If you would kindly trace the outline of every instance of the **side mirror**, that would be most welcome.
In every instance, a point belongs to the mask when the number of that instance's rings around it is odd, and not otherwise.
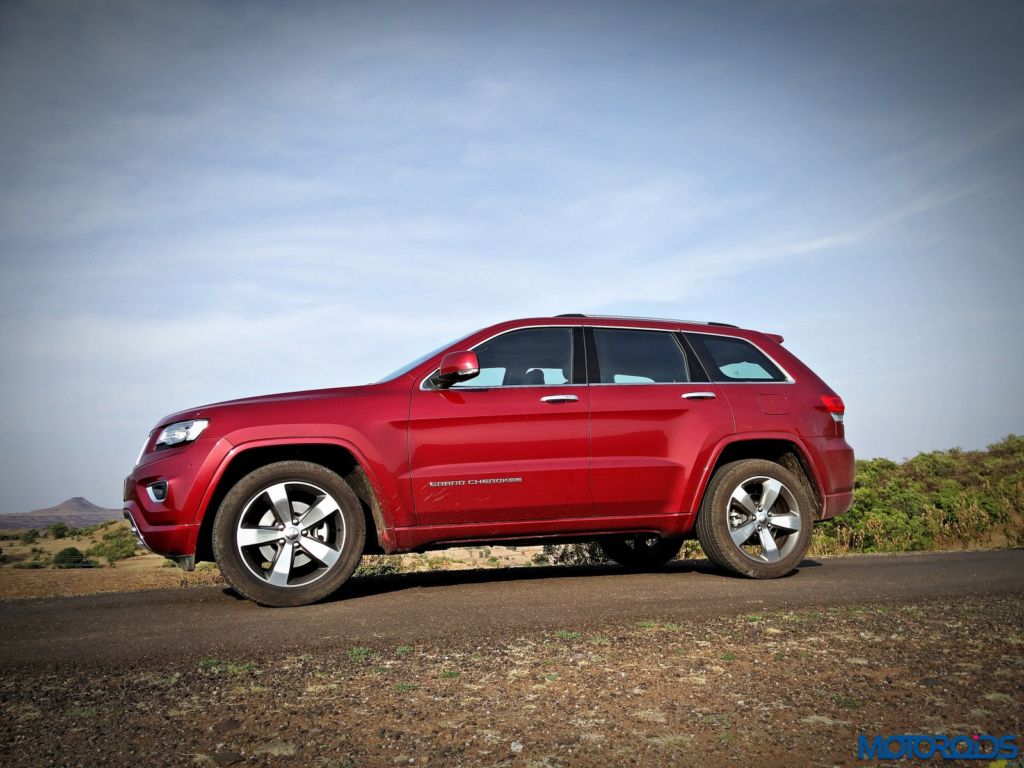
[[[442,389],[450,387],[456,383],[476,377],[480,372],[479,362],[476,353],[469,351],[457,351],[446,354],[442,360],[436,379],[437,386]]]

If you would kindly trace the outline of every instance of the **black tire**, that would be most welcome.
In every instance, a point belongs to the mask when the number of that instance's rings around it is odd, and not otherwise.
[[[262,605],[275,607],[298,606],[315,602],[337,591],[351,575],[362,556],[365,540],[365,521],[360,503],[348,484],[337,474],[319,464],[301,461],[283,461],[264,466],[243,477],[226,495],[215,517],[212,533],[212,547],[216,561],[229,584],[240,594]]]
[[[683,541],[683,537],[662,537],[652,534],[637,534],[623,539],[610,539],[599,542],[603,552],[610,559],[630,570],[652,570],[662,567],[678,555]]]
[[[811,542],[814,514],[812,503],[804,480],[782,466],[768,460],[748,459],[725,464],[716,472],[708,486],[697,519],[696,530],[702,549],[711,561],[722,568],[747,577],[761,579],[777,578],[792,572],[803,558]],[[766,508],[761,502],[766,493],[773,496]]]

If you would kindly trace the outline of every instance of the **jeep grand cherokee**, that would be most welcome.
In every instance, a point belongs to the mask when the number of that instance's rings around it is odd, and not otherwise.
[[[844,403],[826,384],[782,345],[783,337],[722,324],[632,318],[563,315],[511,321],[485,328],[436,350],[373,384],[247,398],[190,409],[164,417],[150,433],[136,466],[124,485],[124,513],[145,546],[191,570],[197,560],[215,560],[234,590],[266,606],[310,604],[336,591],[350,577],[364,553],[397,553],[485,543],[528,544],[597,539],[608,557],[629,568],[654,568],[674,558],[685,538],[696,537],[710,560],[724,569],[753,578],[773,578],[792,572],[808,549],[813,523],[845,512],[852,502],[854,457],[844,437]]]

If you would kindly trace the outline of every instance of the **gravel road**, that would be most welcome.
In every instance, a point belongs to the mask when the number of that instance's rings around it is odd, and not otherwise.
[[[805,561],[799,570],[785,579],[761,582],[729,577],[703,561],[679,561],[660,573],[629,574],[613,567],[549,567],[409,574],[353,581],[331,601],[303,608],[267,609],[236,597],[230,590],[220,587],[95,595],[84,597],[0,602],[1,670],[64,664],[120,665],[174,657],[185,660],[244,655],[258,649],[306,652],[357,644],[384,645],[414,638],[422,642],[472,642],[570,626],[583,630],[655,616],[683,625],[746,612],[875,603],[905,604],[935,598],[973,599],[987,596],[1024,594],[1024,550],[826,558]]]

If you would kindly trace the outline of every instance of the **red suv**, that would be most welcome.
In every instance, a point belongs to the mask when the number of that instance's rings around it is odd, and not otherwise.
[[[502,322],[433,351],[373,384],[257,397],[195,408],[168,416],[152,431],[124,488],[124,513],[145,545],[191,570],[196,560],[215,560],[236,591],[264,605],[287,606],[311,603],[334,592],[350,577],[364,553],[396,553],[483,543],[541,543],[598,539],[608,557],[630,568],[654,568],[674,558],[685,538],[696,536],[708,557],[719,566],[754,579],[782,576],[798,566],[810,542],[813,523],[845,512],[852,502],[854,454],[844,438],[844,403],[826,384],[781,345],[783,337],[721,324],[573,314]]]

